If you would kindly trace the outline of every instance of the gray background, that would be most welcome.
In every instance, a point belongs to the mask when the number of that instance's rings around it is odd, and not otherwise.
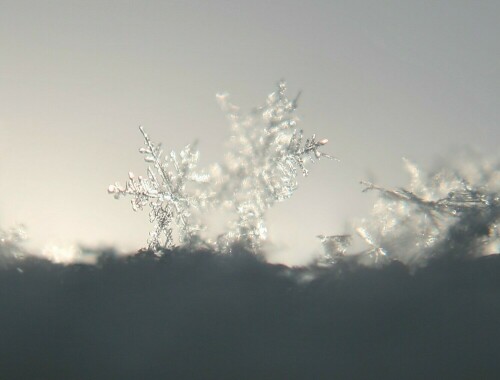
[[[406,178],[400,157],[405,156],[428,168],[436,157],[468,145],[490,155],[498,145],[500,75],[498,70],[500,55],[500,2],[496,1],[247,1],[0,1],[0,225],[7,226],[20,221],[28,226],[32,246],[41,247],[50,242],[60,244],[115,245],[125,250],[143,247],[150,227],[146,212],[134,214],[127,201],[114,201],[106,192],[108,184],[126,179],[128,170],[143,174],[146,167],[136,149],[143,144],[137,126],[143,124],[153,139],[176,151],[198,138],[203,165],[222,159],[228,125],[214,98],[222,90],[232,94],[232,101],[246,110],[262,103],[279,78],[287,78],[291,95],[303,89],[298,111],[306,134],[330,138],[326,149],[343,161],[339,163],[325,161],[314,167],[293,198],[269,212],[270,237],[276,246],[268,252],[270,260],[296,264],[303,262],[321,248],[314,235],[343,233],[349,221],[369,213],[372,197],[360,192],[359,179],[368,178],[386,186],[403,185]]]

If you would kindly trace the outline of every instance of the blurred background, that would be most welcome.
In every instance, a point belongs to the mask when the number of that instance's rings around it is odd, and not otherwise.
[[[178,150],[198,138],[202,167],[222,159],[229,126],[215,99],[216,92],[230,92],[232,102],[248,110],[263,103],[280,78],[287,79],[290,97],[302,90],[298,111],[305,134],[330,139],[325,151],[341,159],[340,163],[325,160],[311,168],[294,197],[269,212],[269,236],[275,247],[268,252],[269,261],[302,265],[321,249],[317,234],[341,234],[349,230],[349,223],[369,213],[374,195],[361,193],[360,179],[367,179],[389,187],[407,183],[401,159],[405,156],[428,169],[437,158],[469,146],[487,155],[499,150],[500,100],[500,3],[496,1],[209,1],[0,1],[0,226],[25,223],[32,247],[80,244],[92,246],[113,245],[123,250],[137,250],[145,245],[150,226],[146,212],[134,213],[127,201],[115,201],[106,191],[109,184],[126,180],[128,171],[145,174],[146,166],[138,152],[143,140],[137,127],[143,124],[154,141],[162,142],[167,150]]]

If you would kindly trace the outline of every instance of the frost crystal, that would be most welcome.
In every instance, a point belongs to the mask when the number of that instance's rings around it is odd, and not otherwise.
[[[130,171],[129,178],[124,187],[118,183],[109,186],[108,190],[116,199],[130,194],[133,211],[142,210],[144,206],[149,205],[150,209],[149,218],[151,223],[155,223],[148,241],[149,249],[156,250],[162,247],[169,248],[174,247],[173,224],[177,226],[180,243],[188,243],[202,227],[193,220],[192,211],[203,203],[206,199],[205,194],[198,193],[193,190],[189,192],[186,185],[206,182],[206,176],[195,172],[199,154],[191,145],[186,146],[178,155],[173,151],[164,157],[161,144],[154,144],[141,126],[139,127],[144,139],[145,146],[138,151],[144,156],[145,161],[150,164],[147,170],[147,177],[137,177]]]
[[[374,238],[367,229],[359,226],[356,230],[357,233],[369,247],[369,248],[362,252],[361,251],[361,255],[366,257],[369,263],[376,265],[381,264],[385,262],[388,256],[386,251],[381,245],[378,239]]]
[[[221,203],[237,214],[237,219],[230,227],[229,232],[219,238],[220,249],[224,250],[236,241],[242,242],[250,249],[257,250],[268,235],[265,221],[266,211],[275,204],[291,197],[298,185],[297,178],[300,171],[305,177],[308,173],[306,167],[307,163],[324,158],[333,158],[319,150],[327,143],[326,139],[316,140],[315,135],[303,142],[303,131],[297,129],[298,118],[295,113],[298,97],[292,100],[285,95],[286,87],[282,80],[275,91],[268,96],[266,104],[248,115],[241,115],[239,108],[229,103],[227,95],[219,95],[218,98],[231,123],[232,135],[230,139],[230,150],[224,163],[215,166],[213,172],[215,190]]]
[[[324,250],[324,256],[321,261],[322,264],[334,264],[340,260],[345,257],[346,252],[348,248],[352,243],[352,239],[351,235],[334,235],[328,236],[322,235],[318,235],[317,238],[319,238],[323,246]]]
[[[3,254],[5,256],[10,256],[15,258],[19,258],[24,255],[24,251],[21,247],[21,244],[27,240],[27,236],[26,229],[24,225],[18,225],[7,230],[0,229],[0,254]]]
[[[445,254],[464,255],[494,253],[490,250],[498,244],[498,223],[500,219],[500,207],[498,183],[486,180],[491,173],[482,173],[473,186],[468,178],[468,173],[461,168],[454,169],[447,167],[429,175],[423,173],[412,163],[405,159],[406,167],[411,176],[410,188],[386,189],[367,182],[361,182],[365,187],[364,191],[378,191],[380,196],[373,209],[373,220],[365,221],[357,231],[369,245],[382,249],[386,256],[403,262],[409,265],[423,265],[431,257]]]

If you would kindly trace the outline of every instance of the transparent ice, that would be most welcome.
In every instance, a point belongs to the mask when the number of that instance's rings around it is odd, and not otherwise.
[[[134,211],[142,210],[147,204],[150,208],[149,219],[154,224],[148,240],[148,248],[155,251],[162,247],[167,248],[172,248],[175,244],[173,235],[174,225],[178,228],[179,239],[180,243],[189,243],[202,227],[194,218],[192,214],[193,209],[202,206],[206,199],[206,194],[194,189],[188,189],[188,185],[206,183],[209,177],[195,171],[199,156],[198,152],[193,146],[187,145],[178,155],[173,151],[169,154],[164,156],[161,144],[153,143],[142,127],[139,127],[144,139],[145,146],[138,151],[144,155],[144,159],[148,164],[146,177],[136,176],[131,172],[125,186],[121,186],[118,182],[108,187],[108,192],[118,199],[123,196],[131,196],[132,207]]]
[[[320,259],[319,263],[329,265],[334,264],[343,259],[348,249],[352,242],[352,238],[351,235],[344,234],[346,235],[332,235],[328,236],[322,235],[318,235],[317,237],[321,242],[323,246],[324,252],[324,256]]]
[[[8,257],[17,258],[22,258],[24,254],[24,250],[22,245],[27,239],[27,234],[26,229],[24,225],[17,225],[6,230],[0,228],[0,254],[4,259]]]
[[[291,99],[287,97],[285,82],[281,81],[274,92],[269,95],[265,105],[256,109],[248,115],[243,115],[238,108],[230,103],[227,95],[219,95],[218,99],[230,122],[232,134],[229,141],[229,151],[224,162],[216,165],[213,171],[213,185],[219,201],[237,217],[225,234],[219,237],[219,248],[224,251],[236,242],[242,242],[251,250],[258,250],[262,242],[267,239],[266,213],[275,203],[283,201],[291,197],[298,187],[298,175],[308,175],[307,165],[323,158],[333,158],[319,149],[329,141],[325,139],[317,140],[315,135],[304,140],[303,131],[296,128],[299,120],[296,114],[298,97]]]
[[[410,185],[406,188],[388,189],[362,180],[363,192],[375,191],[379,194],[370,217],[364,219],[356,227],[356,232],[369,248],[357,253],[365,263],[382,264],[392,260],[398,260],[411,267],[417,267],[425,265],[429,259],[446,255],[463,256],[478,256],[500,252],[500,163],[468,155],[451,162],[447,162],[432,173],[426,174],[410,161],[405,159],[405,166],[410,175]],[[325,251],[325,256],[331,255]]]

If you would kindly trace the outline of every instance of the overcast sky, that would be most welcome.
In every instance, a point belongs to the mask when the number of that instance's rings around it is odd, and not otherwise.
[[[0,225],[6,227],[17,222],[26,224],[33,245],[40,247],[49,242],[117,245],[125,250],[144,247],[150,227],[146,212],[134,213],[127,201],[116,201],[105,192],[110,182],[125,181],[129,170],[144,174],[145,165],[136,149],[143,144],[137,126],[143,124],[153,139],[176,151],[198,138],[203,166],[221,159],[229,127],[214,98],[217,92],[228,91],[234,103],[247,110],[262,103],[280,78],[287,79],[291,95],[303,89],[298,111],[306,136],[315,133],[330,140],[327,151],[343,160],[339,163],[325,161],[313,168],[292,199],[277,206],[269,215],[269,235],[279,248],[270,254],[270,260],[301,264],[319,245],[314,235],[343,233],[349,221],[367,214],[372,198],[360,192],[359,180],[367,177],[387,186],[404,185],[406,178],[400,159],[405,156],[428,168],[436,157],[465,146],[473,146],[489,155],[498,149],[500,96],[500,2],[496,1],[160,1],[0,1]]]

